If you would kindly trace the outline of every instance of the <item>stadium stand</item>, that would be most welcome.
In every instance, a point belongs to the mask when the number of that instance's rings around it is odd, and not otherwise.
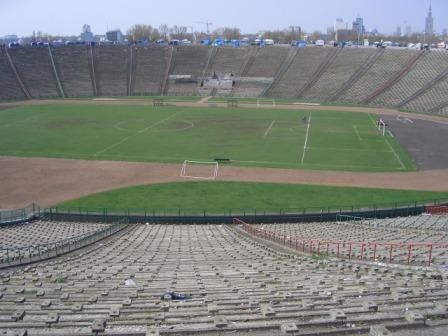
[[[168,84],[169,76],[172,71],[174,66],[177,53],[177,49],[174,45],[169,48],[168,56],[167,65],[165,69],[165,74],[164,74],[162,83],[161,92],[162,95],[166,95],[167,93]]]
[[[201,77],[208,60],[209,54],[209,49],[205,46],[179,46],[177,48],[176,57],[174,61],[173,69],[170,73],[171,76],[178,76],[178,78],[171,78],[168,83],[168,95],[192,95],[196,94],[199,78]]]
[[[268,92],[264,93],[267,97],[296,98],[298,94],[307,84],[313,77],[319,69],[320,67],[334,50],[331,48],[319,49],[321,48],[307,48],[303,49],[300,49],[293,59],[288,67],[282,73],[278,74],[280,78],[276,78],[273,85]]]
[[[291,49],[284,47],[266,47],[264,48],[260,48],[254,59],[252,63],[246,67],[245,71],[241,76],[254,77],[262,77],[273,78],[288,54]]]
[[[374,92],[401,70],[419,51],[400,50],[386,49],[384,52],[368,70],[364,75],[354,82],[350,88],[348,88],[344,94],[340,96],[338,100],[344,102],[357,103],[362,102],[365,97],[370,93]]]
[[[441,106],[437,107],[436,108],[432,110],[432,112],[436,112],[443,115],[448,115],[448,102],[444,102]],[[445,106],[442,108],[440,107]],[[441,108],[440,110],[438,109]]]
[[[41,220],[28,223],[11,225],[0,228],[0,264],[7,261],[13,261],[19,257],[26,259],[38,253],[43,253],[44,249],[48,249],[46,245],[87,235],[94,233],[109,226],[109,224],[89,223],[61,222],[54,222]]]
[[[362,99],[362,103],[367,104],[372,104],[374,105],[373,101],[378,97],[388,90],[405,76],[408,74],[425,54],[425,52],[421,51],[423,52],[419,52],[411,57],[405,65],[391,77],[379,87],[379,88]]]
[[[219,74],[232,74],[234,75],[238,73],[245,59],[246,53],[248,52],[247,48],[218,47],[217,46],[215,56],[211,59],[208,67],[205,72],[205,76],[212,76],[214,73]]]
[[[298,51],[298,49],[294,48],[290,49],[275,73],[273,81],[267,86],[260,96],[264,97],[268,97],[272,90],[274,90],[281,80],[284,75],[288,70],[297,55]]]
[[[133,226],[103,242],[101,246],[91,246],[84,250],[21,269],[2,272],[0,323],[0,331],[33,335],[80,335],[103,334],[124,335],[205,334],[283,335],[288,333],[346,335],[372,335],[371,330],[403,329],[430,330],[431,321],[445,321],[447,310],[446,301],[448,297],[445,280],[441,279],[436,271],[391,269],[386,267],[354,264],[338,260],[316,260],[261,243],[249,237],[239,229],[221,225],[142,225]]]
[[[411,111],[445,115],[448,102],[444,95],[448,85],[447,52],[438,50],[429,51],[363,48],[295,48],[279,46],[233,48],[229,47],[185,46],[100,46],[76,46],[40,47],[0,48],[0,69],[4,79],[0,84],[0,99],[9,99],[94,96],[152,95],[187,95],[283,98],[298,99],[311,102],[328,101],[400,108]],[[210,82],[202,86],[202,80],[209,80],[214,76],[220,79],[216,83]]]
[[[85,46],[61,46],[63,47],[53,48],[52,50],[56,67],[59,75],[60,80],[65,92],[66,96],[71,97],[93,96],[94,95],[91,77],[89,69],[89,53]]]
[[[254,47],[250,47],[252,48],[248,48],[245,59],[241,66],[241,67],[236,75],[240,77],[242,76],[246,76],[248,71],[249,71],[253,64],[259,51],[260,51],[260,48]]]
[[[446,94],[448,91],[448,79],[446,78],[443,80],[438,82],[432,87],[419,96],[402,106],[405,109],[413,111],[425,112],[429,112],[439,114],[447,114],[447,111],[442,108],[448,106],[448,98]]]
[[[334,48],[329,52],[327,56],[318,67],[315,72],[310,78],[306,84],[298,91],[297,96],[299,98],[303,98],[304,94],[319,80],[324,72],[331,66],[334,61],[338,56],[341,53],[342,49],[336,48]]]
[[[346,93],[349,88],[363,76],[366,74],[366,73],[376,62],[384,53],[385,49],[380,48],[368,58],[365,63],[361,65],[359,69],[355,71],[349,79],[339,87],[339,89],[334,92],[332,96],[330,96],[325,100],[332,101],[338,101],[341,96]]]
[[[374,224],[380,227],[391,228],[415,229],[432,230],[437,230],[448,231],[448,217],[444,215],[424,215],[420,216],[406,217],[388,218],[380,220],[376,220]]]
[[[60,93],[57,87],[56,79],[55,79],[49,56],[49,52],[47,48],[13,48],[8,50],[19,76],[24,85],[29,92],[32,98],[60,97]]]
[[[232,92],[232,96],[239,97],[256,97],[261,96],[271,82],[272,81],[267,81],[263,78],[258,78],[254,77],[252,78],[248,77],[250,78],[245,78],[240,80],[236,88]]]
[[[422,57],[408,73],[395,84],[382,94],[373,100],[372,104],[380,106],[394,106],[401,107],[403,102],[429,83],[433,82],[437,76],[447,70],[448,64],[448,53],[439,51],[434,51],[425,52]]]
[[[125,46],[100,46],[93,48],[94,64],[97,89],[99,95],[121,96],[126,95],[128,86],[129,59],[128,61],[129,49]]]
[[[350,79],[359,68],[366,64],[369,58],[378,51],[374,49],[360,49],[359,51],[355,52],[349,49],[342,49],[335,59],[332,64],[329,65],[326,71],[322,73],[321,77],[317,79],[314,85],[310,87],[308,91],[304,92],[302,98],[307,101],[327,101]]]
[[[12,225],[0,228],[0,233],[2,248],[13,248],[35,244],[41,244],[64,239],[95,231],[108,224],[91,223],[61,222],[41,221]]]
[[[53,54],[52,49],[49,45],[48,47],[48,50],[51,67],[53,71],[54,76],[59,92],[61,98],[66,98],[65,93],[59,77],[58,71],[56,68],[55,62]]]
[[[255,55],[249,60],[241,73],[241,78],[234,89],[232,94],[238,97],[257,97],[262,95],[263,93],[273,81],[276,74],[287,56],[290,49],[285,47],[266,47],[264,48],[255,48],[251,49],[256,51]]]
[[[15,99],[22,99],[27,98],[21,87],[11,67],[8,57],[6,48],[0,48],[0,73],[2,77],[0,81],[0,99],[6,99],[4,100]]]
[[[169,48],[165,46],[136,46],[134,50],[135,70],[133,93],[135,95],[158,95],[162,93],[162,88],[167,66],[169,52]]]
[[[424,215],[401,218],[380,219],[344,218],[342,222],[296,223],[286,224],[268,224],[261,227],[267,237],[282,235],[280,239],[292,239],[293,244],[300,244],[299,249],[316,251],[316,246],[320,246],[318,252],[327,253],[332,256],[341,256],[346,258],[385,262],[399,263],[417,265],[423,265],[432,264],[443,265],[448,263],[448,216],[432,215]]]

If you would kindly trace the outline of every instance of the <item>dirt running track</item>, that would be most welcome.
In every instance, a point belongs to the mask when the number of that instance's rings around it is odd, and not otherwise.
[[[188,180],[180,177],[181,165],[169,164],[143,163],[36,158],[0,157],[0,209],[20,208],[34,201],[44,208],[64,201],[94,193],[128,186]],[[225,181],[246,181],[345,186],[369,187],[439,191],[448,191],[448,170],[433,170],[399,173],[370,173],[296,170],[263,168],[226,167],[220,167],[217,179]],[[398,115],[396,110],[343,107],[289,105],[284,108],[303,109],[355,111],[369,113]],[[19,104],[57,104],[71,103],[148,105],[149,101],[133,100],[105,101],[54,100],[52,101],[30,101]],[[423,119],[448,124],[448,118],[414,114],[399,113],[416,119]],[[199,103],[175,103],[184,106],[205,106]],[[10,104],[1,104],[0,107],[6,107]],[[16,102],[10,105],[20,105]]]

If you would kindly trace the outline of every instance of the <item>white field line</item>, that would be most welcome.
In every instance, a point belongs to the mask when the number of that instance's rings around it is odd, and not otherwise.
[[[400,169],[405,169],[405,165],[404,164],[400,158],[399,156],[391,145],[388,141],[386,136],[383,136],[383,138],[386,144],[387,144],[391,151],[394,155],[399,163],[401,167]],[[376,129],[377,127],[377,126],[370,113],[368,113],[368,115],[373,124]]]
[[[122,131],[130,132],[134,132],[136,130],[133,130],[122,127],[120,126],[126,122],[128,121],[126,120],[118,122],[114,125],[115,130],[116,129]]]
[[[353,125],[353,127],[357,136],[360,141],[362,141],[362,139],[358,130],[357,125]]]
[[[388,150],[379,151],[375,150],[366,149],[348,148],[338,148],[326,147],[322,148],[316,147],[309,147],[306,149],[315,150],[326,150],[348,152],[360,152],[379,153],[392,153],[392,151]]]
[[[263,136],[264,137],[266,137],[268,135],[272,128],[275,123],[275,120],[273,120],[266,130]]]
[[[308,103],[294,102],[293,105],[302,105],[315,106],[319,106],[322,104],[318,103]]]
[[[309,134],[309,130],[311,122],[311,111],[309,116],[305,140],[303,148],[303,151],[301,160],[301,164],[305,163],[304,162],[307,146],[308,138]]]
[[[175,122],[184,123],[186,126],[179,128],[159,130],[159,132],[174,132],[187,130],[195,127],[195,125],[193,122],[185,120],[175,120]],[[135,130],[126,128],[125,127],[121,127],[122,124],[128,122],[128,120],[124,120],[119,122],[114,125],[114,128],[121,131],[131,132],[135,132]]]
[[[169,116],[168,117],[158,121],[153,124],[138,131],[132,134],[113,144],[95,153],[94,156],[97,156],[115,147],[116,147],[125,142],[131,138],[141,134],[162,123],[168,120],[183,111],[178,111]]]
[[[384,139],[387,144],[397,159],[402,169],[405,169],[405,166],[400,158],[396,152],[388,141],[386,137],[384,137]]]
[[[214,97],[212,96],[209,96],[205,97],[199,100],[198,103],[202,103],[200,104],[206,103],[212,98]]]

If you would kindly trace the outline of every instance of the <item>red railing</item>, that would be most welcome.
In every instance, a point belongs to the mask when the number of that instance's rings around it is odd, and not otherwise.
[[[437,206],[426,206],[426,212],[433,215],[438,214],[448,214],[448,206],[446,205],[441,205]]]
[[[277,242],[296,250],[308,253],[316,253],[320,255],[334,256],[340,258],[352,260],[369,261],[378,261],[390,263],[402,263],[411,265],[413,256],[427,255],[423,259],[428,266],[431,265],[433,254],[436,249],[444,249],[448,248],[448,243],[420,242],[392,242],[376,241],[366,242],[325,240],[319,239],[313,239],[291,235],[288,235],[284,232],[280,230],[274,230],[262,228],[258,225],[249,224],[235,217],[232,222],[237,225],[241,225],[243,229],[250,234],[257,236],[261,238]]]

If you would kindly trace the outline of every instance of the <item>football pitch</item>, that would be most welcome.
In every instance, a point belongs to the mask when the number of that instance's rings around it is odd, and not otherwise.
[[[387,131],[385,137],[376,127],[376,116],[363,113],[326,111],[280,110],[266,108],[256,109],[233,109],[213,107],[139,106],[95,105],[81,103],[72,105],[51,105],[21,106],[0,111],[0,155],[105,160],[141,161],[175,163],[181,163],[185,160],[212,161],[217,158],[229,159],[231,165],[283,168],[361,171],[408,171],[414,169],[409,156]]]

